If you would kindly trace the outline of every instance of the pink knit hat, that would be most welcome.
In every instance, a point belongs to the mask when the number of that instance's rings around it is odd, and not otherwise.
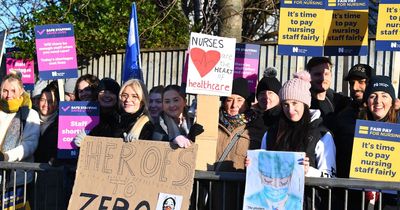
[[[309,89],[311,88],[311,82],[310,84],[311,79],[310,74],[306,71],[300,71],[302,72],[294,73],[294,78],[285,82],[283,86],[279,92],[279,97],[281,101],[287,100],[289,99],[296,100],[302,102],[310,107],[311,103],[311,94]]]

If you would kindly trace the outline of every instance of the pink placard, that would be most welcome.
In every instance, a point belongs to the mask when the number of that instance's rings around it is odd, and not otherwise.
[[[77,69],[77,65],[75,45],[75,37],[61,37],[63,38],[40,39],[36,39],[37,54],[38,60],[38,66],[40,71],[49,71],[63,69]]]
[[[77,148],[73,142],[73,140],[80,131],[84,129],[87,133],[99,123],[99,117],[97,116],[60,116],[59,125],[59,126],[58,149],[75,149]]]
[[[14,71],[21,72],[22,76],[22,82],[25,84],[33,84],[35,83],[34,70],[34,61],[32,60],[26,59],[22,59],[6,58],[6,72],[8,75],[10,71]]]

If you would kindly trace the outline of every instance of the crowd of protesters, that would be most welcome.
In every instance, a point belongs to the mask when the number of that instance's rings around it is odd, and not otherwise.
[[[262,78],[258,83],[255,95],[250,94],[247,80],[240,78],[234,79],[231,96],[220,98],[217,150],[214,155],[216,160],[214,167],[215,171],[243,172],[251,160],[245,158],[247,150],[258,149],[305,152],[306,157],[302,163],[305,168],[305,176],[316,177],[332,177],[349,178],[355,124],[357,119],[395,123],[400,123],[399,111],[400,103],[396,96],[390,78],[386,76],[376,76],[373,68],[365,64],[357,64],[350,69],[345,80],[349,82],[350,90],[350,97],[342,95],[331,89],[332,69],[333,63],[326,57],[314,57],[307,64],[307,71],[299,72],[282,85],[276,77],[278,71],[274,68],[267,68]],[[64,101],[97,101],[100,108],[100,123],[88,133],[82,130],[75,138],[73,142],[78,148],[87,135],[120,138],[127,142],[138,140],[154,140],[171,142],[183,148],[189,147],[203,131],[203,127],[196,122],[196,118],[188,112],[187,102],[185,90],[179,85],[157,86],[152,88],[149,95],[147,86],[142,81],[135,79],[128,80],[121,86],[110,77],[99,80],[96,76],[87,74],[75,79],[68,79],[65,84]],[[20,75],[12,73],[2,79],[0,107],[0,161],[19,162],[17,161],[51,163],[57,163],[58,106],[60,99],[57,82],[44,83],[38,81],[30,99],[28,94],[23,88]],[[233,186],[226,185],[222,188],[217,185],[213,189],[219,196],[221,190],[229,191],[226,204],[216,203],[234,210],[236,203],[231,200],[243,200],[243,192],[236,192]],[[384,196],[383,205],[388,209],[397,203],[396,197]],[[311,200],[312,193],[306,187],[304,209],[312,209]],[[324,194],[317,194],[316,209],[325,209]],[[362,195],[361,191],[351,190],[348,196],[361,200]],[[367,198],[374,201],[379,199],[379,193],[368,192]],[[349,209],[361,209],[361,202],[349,202]],[[343,199],[343,193],[338,192],[337,200]],[[221,209],[218,205],[212,209]]]

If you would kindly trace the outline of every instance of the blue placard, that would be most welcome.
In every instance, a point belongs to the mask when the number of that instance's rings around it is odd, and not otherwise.
[[[388,123],[375,121],[357,120],[356,125],[355,134],[355,138],[374,139],[378,140],[395,141],[397,142],[400,141],[400,124]]]
[[[324,49],[324,55],[329,56],[347,56],[360,55],[358,56],[368,55],[368,46],[325,46]]]
[[[280,55],[284,55],[303,56],[322,56],[323,54],[323,47],[313,46],[309,46],[289,45],[279,45],[278,48],[278,54]]]
[[[400,41],[388,41],[376,40],[376,50],[379,51],[399,51],[400,49]]]
[[[280,2],[281,8],[318,8],[322,9],[325,8],[326,1],[324,0],[281,0]]]
[[[367,10],[369,9],[368,0],[327,0],[326,9],[333,10]]]
[[[73,25],[68,23],[63,23],[65,24],[55,24],[43,25],[39,25],[34,27],[35,31],[35,38],[37,39],[52,38],[67,37],[74,36],[74,30]]]

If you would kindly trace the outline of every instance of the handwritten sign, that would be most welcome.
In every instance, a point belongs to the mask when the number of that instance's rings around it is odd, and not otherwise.
[[[72,210],[79,209],[110,209],[129,210],[133,209],[148,210],[156,209],[159,200],[163,200],[166,204],[171,196],[177,203],[181,202],[181,209],[188,209],[193,185],[195,165],[195,160],[197,149],[196,145],[186,149],[178,148],[171,148],[172,144],[165,142],[150,141],[140,140],[128,143],[123,142],[122,139],[115,138],[93,137],[87,137],[81,146],[77,169],[76,178],[72,195],[70,200],[68,209]]]
[[[213,36],[197,33],[191,33],[190,41],[188,70],[186,92],[189,93],[222,96],[227,96],[231,95],[232,84],[234,72],[235,50],[236,42],[234,38],[228,38]]]
[[[337,56],[354,55],[368,55],[368,0],[328,0],[327,11],[326,9],[327,21],[331,23],[326,25],[326,34],[324,51],[324,55],[328,56],[339,55]]]
[[[302,206],[304,190],[304,167],[297,161],[305,157],[305,153],[297,152],[281,152],[261,150],[250,150],[247,154],[251,162],[246,172],[246,183],[243,210],[268,209],[297,210],[302,210],[303,204]]]
[[[54,24],[52,25],[41,25],[34,28],[36,40],[36,49],[39,72],[39,77],[43,80],[50,80],[66,78],[74,78],[78,77],[77,68],[77,61],[75,41],[73,24]]]
[[[97,103],[93,102],[84,101],[80,101],[68,102],[60,101],[59,108],[59,117],[58,140],[58,158],[63,158],[67,159],[72,158],[77,158],[78,152],[73,140],[77,135],[77,134],[83,130],[87,133],[99,123],[99,108]]]
[[[400,155],[400,124],[395,124],[371,121],[357,120],[354,140],[350,173],[350,177],[368,179],[379,181],[400,181],[400,165],[399,161]]]
[[[245,44],[237,43],[236,46],[235,60],[234,71],[234,78],[238,78],[241,77],[247,79],[249,84],[249,88],[250,92],[254,93],[255,92],[258,79],[259,56],[260,52],[260,47],[259,45],[251,44]]]
[[[400,2],[396,0],[381,0],[379,4],[378,19],[377,23],[376,42],[376,50],[387,51],[400,51],[400,30],[399,32],[400,25]]]
[[[278,53],[280,55],[313,56],[322,56],[323,50],[324,37],[323,36],[325,13],[323,0],[281,0],[281,6],[279,26]]]
[[[16,71],[21,73],[22,77],[22,81],[24,85],[25,89],[32,90],[35,82],[34,73],[34,61],[29,59],[22,59],[6,58],[6,70],[7,74],[11,71]]]

